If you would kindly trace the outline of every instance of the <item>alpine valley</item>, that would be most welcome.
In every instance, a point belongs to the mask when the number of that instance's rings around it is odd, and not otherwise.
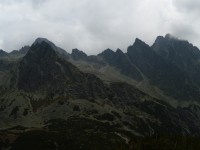
[[[9,53],[0,49],[0,150],[79,150],[77,149],[87,150],[196,150],[200,149],[200,50],[187,41],[179,39],[168,34],[164,37],[159,35],[151,47],[139,39],[135,39],[133,45],[129,46],[125,53],[119,49],[115,51],[108,49],[97,55],[89,56],[82,51],[77,49],[73,49],[71,54],[44,38],[39,38],[30,46],[25,46],[19,50],[15,50]]]

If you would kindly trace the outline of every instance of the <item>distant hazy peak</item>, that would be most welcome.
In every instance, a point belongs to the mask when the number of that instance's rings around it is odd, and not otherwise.
[[[185,42],[183,43],[187,42],[188,44],[190,43],[186,40],[183,40],[176,37],[168,33],[168,35],[167,33],[164,37],[162,36],[158,36],[155,41],[153,45],[151,46],[154,47],[157,45],[164,45],[175,42]]]
[[[165,39],[177,39],[178,41],[178,38],[169,33],[165,35]]]
[[[153,47],[157,45],[164,44],[165,44],[167,40],[166,39],[165,37],[161,36],[157,36],[156,40],[155,41],[152,46]]]
[[[63,49],[57,46],[52,42],[45,38],[43,38],[39,37],[39,39],[38,37],[32,45],[33,46],[37,45],[35,44],[40,44],[45,43],[49,45],[52,49],[56,51],[56,53],[60,55],[62,57],[67,57],[68,55],[68,53]]]
[[[1,49],[0,50],[0,57],[5,56],[9,53],[6,52]]]
[[[4,50],[0,49],[0,52],[5,52],[6,53]]]
[[[108,49],[105,50],[101,53],[97,55],[102,56],[108,56],[109,55],[110,56],[116,53],[112,50],[108,48]]]
[[[28,52],[30,48],[31,47],[27,45],[25,46],[24,46],[20,49],[19,50],[20,53],[24,53],[24,54]]]
[[[37,38],[33,44],[33,45],[40,44],[44,42],[48,44],[53,48],[56,48],[55,44],[47,39],[46,38],[42,38],[40,37],[38,38]]]
[[[167,33],[169,34],[167,34],[164,36],[157,36],[156,41],[155,39],[155,43],[164,41],[169,40],[167,41],[171,40],[169,41],[174,40],[179,40],[179,39],[171,34]]]
[[[87,56],[87,54],[80,50],[76,48],[74,49],[72,49],[72,54],[81,54]]]
[[[137,38],[136,38],[134,43],[133,46],[134,47],[146,48],[150,48],[148,47],[150,46],[143,41]]]
[[[143,44],[147,45],[145,42],[138,38],[136,38],[134,44]]]
[[[20,50],[25,49],[27,49],[31,47],[28,45],[23,46]]]
[[[116,51],[116,53],[124,54],[122,50],[118,48]]]
[[[160,40],[164,40],[167,35],[165,37],[160,35],[158,36],[157,37],[155,41]]]
[[[109,48],[107,48],[107,49],[102,52],[115,52]]]
[[[168,32],[165,36],[165,38],[170,38],[175,37],[169,33]]]
[[[74,60],[84,59],[87,58],[87,54],[80,50],[76,49],[72,49],[72,51],[71,55]]]
[[[50,43],[48,42],[53,43],[48,40],[49,39],[39,37],[39,38],[36,39],[34,43],[37,44],[35,43],[39,43],[39,44],[45,41],[46,43]]]

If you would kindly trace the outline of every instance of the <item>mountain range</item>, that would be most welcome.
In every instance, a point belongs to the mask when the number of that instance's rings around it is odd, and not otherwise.
[[[39,38],[30,46],[25,46],[19,50],[15,50],[9,53],[0,49],[0,149],[20,149],[99,149],[163,149],[164,144],[166,149],[173,147],[172,149],[199,149],[198,145],[200,133],[200,52],[198,48],[194,46],[186,40],[181,40],[169,34],[164,37],[159,35],[152,46],[148,45],[140,39],[135,39],[135,42],[127,48],[127,53],[119,49],[115,51],[107,49],[97,55],[93,55],[89,56],[81,50],[73,49],[71,54],[67,52],[50,41],[44,38]]]

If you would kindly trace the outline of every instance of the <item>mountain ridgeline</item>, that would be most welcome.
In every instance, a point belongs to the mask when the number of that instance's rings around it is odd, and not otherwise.
[[[0,149],[68,149],[119,149],[162,149],[164,144],[168,150],[170,146],[176,149],[184,149],[182,142],[186,143],[186,147],[192,149],[199,149],[198,145],[200,134],[200,53],[199,49],[188,42],[174,37],[168,34],[164,37],[159,35],[154,44],[150,46],[138,39],[124,52],[119,49],[115,51],[108,49],[97,55],[88,56],[85,52],[73,48],[71,55],[48,40],[43,38],[39,38],[30,46],[26,46],[19,50],[15,50],[9,53],[0,49]]]
[[[87,70],[88,72],[94,69],[98,70],[97,71],[96,75],[101,77],[102,71],[93,67],[89,71],[82,66],[77,62],[84,62],[90,66],[93,65],[93,66],[98,65],[104,71],[106,76],[106,71],[105,66],[111,66],[116,71],[125,76],[125,77],[120,76],[116,77],[119,80],[124,80],[126,76],[129,78],[127,82],[130,84],[132,79],[138,83],[132,83],[136,86],[142,83],[143,85],[141,89],[139,89],[143,91],[147,86],[154,90],[155,86],[159,90],[153,92],[150,90],[146,90],[145,92],[153,96],[158,95],[164,95],[164,97],[170,97],[168,103],[172,99],[188,102],[189,101],[199,101],[200,97],[199,75],[200,65],[200,52],[198,48],[186,41],[180,40],[171,36],[168,33],[165,37],[159,36],[151,47],[139,39],[136,39],[133,45],[129,46],[126,53],[124,53],[119,49],[115,52],[109,49],[106,50],[96,56],[87,56],[85,53],[84,57],[78,53],[84,53],[78,50],[72,52],[71,61],[78,67],[83,68],[83,71]],[[74,56],[76,52],[76,59]]]

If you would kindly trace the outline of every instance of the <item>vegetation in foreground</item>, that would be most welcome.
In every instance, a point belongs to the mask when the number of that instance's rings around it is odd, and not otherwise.
[[[77,149],[86,150],[148,150],[196,150],[200,149],[200,138],[194,137],[174,135],[157,135],[146,137],[138,137],[130,134],[130,132],[121,131],[112,126],[107,123],[104,123],[93,120],[76,118],[72,118],[67,121],[65,120],[52,120],[46,123],[46,126],[42,129],[30,129],[25,132],[25,128],[19,127],[14,128],[4,131],[0,131],[0,146],[1,150],[5,149],[16,150],[73,150],[79,150]]]

